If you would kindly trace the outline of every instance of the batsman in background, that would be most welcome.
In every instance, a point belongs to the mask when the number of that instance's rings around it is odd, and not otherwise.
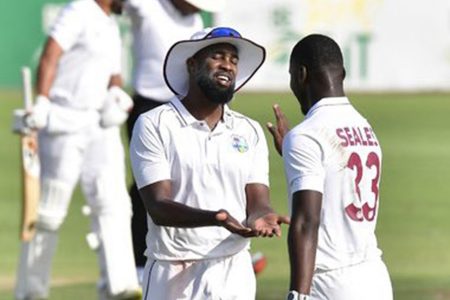
[[[276,146],[283,156],[287,181],[291,213],[291,223],[288,236],[288,246],[290,261],[290,291],[286,300],[391,300],[393,296],[389,275],[378,248],[375,230],[379,205],[379,187],[381,172],[382,152],[376,136],[370,124],[351,104],[344,91],[345,72],[342,53],[338,44],[326,35],[312,34],[299,41],[293,49],[290,58],[290,86],[300,105],[301,111],[306,117],[303,121],[287,133],[287,123],[279,107],[275,106],[277,126],[268,126],[274,137]]]
[[[57,243],[58,231],[66,216],[73,191],[79,180],[91,212],[91,227],[98,241],[97,251],[100,274],[98,287],[99,299],[140,299],[140,289],[135,271],[131,237],[131,205],[126,186],[124,152],[118,128],[126,119],[132,104],[131,98],[121,89],[120,62],[121,41],[117,24],[112,15],[122,11],[122,0],[75,0],[64,7],[52,27],[40,60],[37,77],[37,98],[31,112],[24,118],[27,127],[38,130],[39,152],[41,163],[41,191],[35,237],[30,241],[22,244],[20,262],[15,293],[16,299],[43,299],[48,297],[51,265]]]

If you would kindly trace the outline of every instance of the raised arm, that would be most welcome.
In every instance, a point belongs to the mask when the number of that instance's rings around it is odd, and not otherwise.
[[[284,136],[286,135],[290,128],[289,127],[289,123],[285,115],[277,103],[276,105],[273,105],[273,109],[276,120],[276,124],[275,125],[270,122],[267,123],[267,127],[273,138],[274,145],[276,149],[280,156],[282,156],[282,147]]]

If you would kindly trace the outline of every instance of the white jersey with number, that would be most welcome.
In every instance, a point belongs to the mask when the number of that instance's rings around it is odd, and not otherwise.
[[[199,14],[183,15],[175,8],[170,0],[129,0],[125,2],[126,10],[131,19],[133,36],[133,56],[134,60],[133,79],[133,87],[137,93],[145,97],[162,102],[168,102],[174,95],[166,85],[163,75],[163,65],[166,54],[170,47],[177,41],[190,39],[193,33],[197,32],[203,28],[203,23]]]
[[[334,98],[325,98],[316,103],[307,114],[304,121],[290,131],[286,136],[283,143],[283,153],[290,200],[295,192],[302,190],[320,191],[323,195],[316,261],[316,269],[328,270],[355,264],[381,256],[381,252],[378,248],[375,233],[376,222],[379,205],[379,187],[381,171],[381,148],[372,128],[365,118],[358,113],[345,96]]]
[[[121,41],[117,24],[114,18],[106,14],[94,0],[76,0],[65,6],[52,26],[49,34],[60,46],[64,52],[59,62],[56,75],[50,93],[51,100],[66,106],[83,109],[98,109],[102,107],[106,94],[111,75],[120,74],[121,68]]]
[[[260,125],[256,122],[224,106],[223,119],[212,132],[206,122],[197,120],[189,113],[180,100],[174,98],[171,102],[154,109],[140,116],[135,125],[130,146],[130,156],[134,175],[138,188],[163,180],[171,180],[173,201],[204,210],[214,210],[225,209],[240,222],[246,221],[246,197],[245,188],[247,184],[256,183],[268,185],[268,150],[264,134]],[[146,239],[147,245],[146,256],[159,260],[191,260],[223,257],[233,255],[249,247],[249,240],[218,226],[211,226],[192,228],[184,228],[157,226],[148,217],[148,233]]]

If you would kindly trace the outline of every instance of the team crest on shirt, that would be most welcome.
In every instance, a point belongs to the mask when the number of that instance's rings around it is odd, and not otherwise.
[[[232,135],[231,137],[232,141],[232,147],[236,150],[241,153],[244,153],[248,151],[249,147],[247,142],[245,138],[241,136],[236,135]]]

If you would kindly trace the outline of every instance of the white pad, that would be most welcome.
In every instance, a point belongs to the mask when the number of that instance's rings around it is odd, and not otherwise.
[[[43,179],[41,183],[41,192],[38,213],[37,227],[49,231],[57,231],[66,217],[72,192],[72,188],[64,182],[50,179]]]
[[[35,235],[31,241],[22,243],[21,253],[17,275],[16,292],[16,299],[26,299],[45,298],[48,296],[50,275],[52,260],[56,249],[58,237],[57,231],[66,216],[72,190],[64,183],[56,180],[44,179],[41,184],[41,193],[38,214],[38,218]]]
[[[115,181],[115,174],[106,174],[98,178],[89,186],[85,186],[84,188],[89,199],[91,209],[92,229],[100,243],[97,253],[98,253],[102,280],[106,283],[106,288],[107,294],[113,297],[127,291],[139,290],[139,286],[136,272],[132,245],[131,228],[131,202],[125,186],[123,187]]]
[[[129,290],[138,290],[139,286],[135,266],[131,235],[131,218],[126,216],[113,215],[107,216],[98,216],[95,221],[98,225],[98,236],[100,240],[99,256],[99,260],[102,273],[106,279],[107,283],[107,290],[109,295],[117,295]]]
[[[34,238],[29,242],[23,242],[21,246],[21,252],[16,281],[15,296],[17,300],[28,299],[43,299],[48,297],[49,291],[49,285],[51,265],[58,239],[57,233],[37,229]]]

